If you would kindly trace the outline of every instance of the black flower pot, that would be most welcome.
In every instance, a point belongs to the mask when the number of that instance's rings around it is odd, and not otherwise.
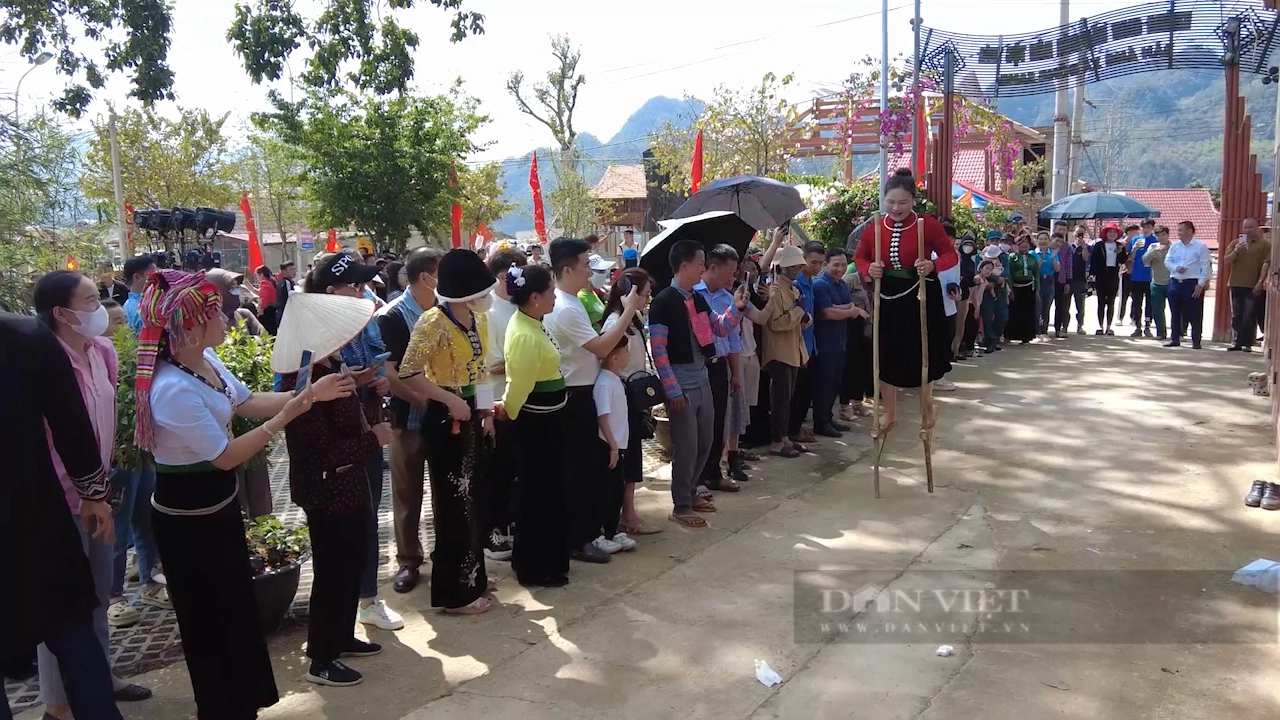
[[[254,577],[253,583],[260,623],[264,633],[271,634],[278,629],[293,603],[300,581],[301,562],[296,562],[277,570]]]

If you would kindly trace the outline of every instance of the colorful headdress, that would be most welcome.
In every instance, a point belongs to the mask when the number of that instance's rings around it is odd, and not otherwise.
[[[139,306],[142,328],[139,338],[135,391],[136,403],[135,434],[134,442],[142,450],[152,450],[154,446],[154,432],[149,395],[161,341],[167,330],[169,347],[185,344],[188,331],[206,322],[221,311],[221,296],[218,287],[207,280],[203,272],[193,274],[165,268],[151,275],[144,288]]]

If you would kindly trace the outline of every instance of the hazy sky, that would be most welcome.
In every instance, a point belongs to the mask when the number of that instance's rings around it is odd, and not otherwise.
[[[492,119],[481,134],[493,147],[475,159],[499,159],[552,143],[548,130],[520,113],[504,88],[510,70],[521,68],[529,80],[541,78],[550,66],[549,35],[567,33],[582,50],[580,69],[587,77],[578,105],[576,128],[607,140],[645,100],[655,95],[708,97],[716,85],[746,86],[758,81],[766,71],[797,76],[787,98],[800,102],[826,88],[836,88],[862,57],[880,54],[879,3],[874,0],[583,0],[465,0],[464,8],[485,14],[486,34],[455,44],[447,43],[449,15],[420,0],[420,8],[396,16],[422,36],[416,63],[417,87],[424,92],[440,91],[459,75]],[[265,88],[252,86],[224,36],[233,18],[232,0],[175,0],[170,64],[176,75],[175,89],[180,105],[230,112],[240,134],[251,112],[266,108]],[[1058,2],[923,0],[924,25],[980,34],[1032,32],[1058,24],[1060,6]],[[26,113],[60,94],[64,81],[49,64],[31,71],[22,85],[20,101]],[[890,56],[911,52],[911,0],[890,0]],[[0,48],[0,89],[11,98],[17,79],[29,68],[12,48]],[[99,92],[89,115],[104,113],[107,99],[123,105],[128,86],[114,75],[104,91]],[[1071,18],[1094,15],[1136,3],[1097,0],[1071,3]],[[297,0],[304,13],[316,5],[315,0]]]

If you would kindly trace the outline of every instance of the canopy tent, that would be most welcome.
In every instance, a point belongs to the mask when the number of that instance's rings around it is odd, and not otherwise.
[[[983,210],[990,204],[1007,207],[1013,207],[1016,203],[995,193],[988,193],[961,182],[952,182],[952,196],[954,204],[964,204],[975,210]]]

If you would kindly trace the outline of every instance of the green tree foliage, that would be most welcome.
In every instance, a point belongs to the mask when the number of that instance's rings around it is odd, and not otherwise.
[[[772,73],[766,73],[758,84],[740,90],[719,86],[691,128],[682,128],[666,123],[651,147],[661,171],[671,177],[669,189],[678,192],[689,192],[691,160],[697,130],[703,130],[703,184],[741,174],[776,176],[786,172],[793,153],[785,141],[793,123],[793,107],[782,95],[795,78],[789,74],[780,78]]]
[[[374,95],[385,95],[409,90],[414,74],[414,54],[420,43],[418,35],[396,22],[395,11],[407,12],[428,3],[405,0],[323,0],[321,14],[313,20],[303,18],[291,0],[249,0],[236,3],[235,20],[226,34],[254,84],[281,79],[291,54],[305,45],[311,53],[298,80],[306,88],[333,90],[345,87]],[[468,35],[483,33],[483,14],[461,10],[463,0],[427,0],[431,5],[454,12],[452,41],[459,41]]]
[[[456,198],[462,209],[461,231],[464,244],[469,243],[475,230],[482,224],[489,225],[497,221],[515,207],[512,203],[505,201],[506,185],[502,179],[503,169],[499,163],[490,163],[477,168],[471,168],[461,164],[457,166],[457,176],[453,192],[440,195],[437,202],[443,206],[436,209],[434,214],[441,220],[429,226],[428,236],[442,243],[451,237],[451,206]]]
[[[125,73],[133,84],[129,95],[148,107],[158,100],[173,99],[172,87],[174,75],[167,63],[172,21],[170,5],[164,0],[0,0],[0,6],[7,14],[0,26],[0,39],[10,45],[17,45],[23,57],[31,61],[43,52],[52,52],[58,72],[73,79],[61,98],[54,101],[55,108],[76,117],[81,116],[91,102],[94,90],[102,90],[108,73]],[[96,50],[93,56],[81,50],[87,43]]]
[[[239,187],[249,192],[255,215],[255,220],[259,230],[280,232],[283,240],[287,242],[305,220],[305,206],[301,181],[307,168],[298,150],[273,135],[259,132],[252,135],[243,155],[237,165]]]
[[[869,177],[858,180],[851,184],[833,183],[825,188],[825,192],[815,204],[808,224],[816,239],[828,247],[846,247],[848,237],[853,230],[870,218],[880,209],[879,186],[878,179]],[[922,214],[934,214],[937,208],[921,192],[916,198],[915,211]]]
[[[238,193],[234,183],[236,170],[223,129],[228,115],[214,117],[205,111],[179,108],[179,119],[172,120],[148,110],[127,109],[116,119],[120,148],[120,165],[126,201],[139,208],[155,206],[164,208],[205,206],[225,208],[236,205]],[[86,153],[87,167],[82,182],[85,196],[106,204],[113,203],[114,194],[108,125],[105,121],[94,124],[94,133]]]
[[[36,278],[49,271],[65,268],[68,256],[87,269],[107,257],[100,240],[101,227],[67,222],[67,218],[78,218],[83,211],[76,185],[80,157],[71,134],[54,116],[42,115],[23,120],[20,127],[0,122],[0,306],[20,312],[31,307],[31,291]]]
[[[310,216],[317,227],[351,227],[372,237],[378,248],[403,252],[413,228],[427,235],[432,227],[448,226],[448,203],[440,199],[456,197],[456,189],[450,186],[451,174],[459,159],[478,149],[470,138],[488,118],[478,113],[478,102],[463,93],[458,83],[449,93],[430,97],[361,98],[350,93],[311,91],[307,100],[255,119],[260,126],[275,133],[282,141],[297,148],[308,170],[301,180],[311,207]]]
[[[566,164],[564,157],[575,157],[573,151],[553,158],[553,169],[556,179],[556,186],[547,193],[546,200],[550,211],[549,226],[569,237],[583,237],[601,227],[601,219],[607,211],[607,204],[593,194],[592,188],[572,162]]]

